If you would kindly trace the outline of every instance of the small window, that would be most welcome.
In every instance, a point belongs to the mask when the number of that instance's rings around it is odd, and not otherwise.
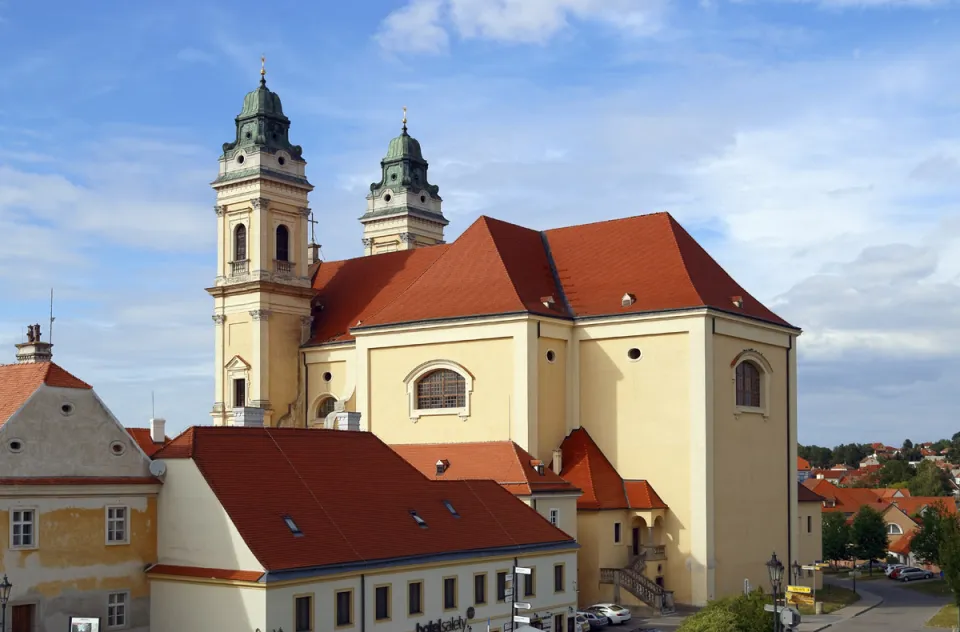
[[[474,576],[474,601],[475,605],[482,605],[486,604],[486,596],[487,574],[483,573],[484,574],[478,574]]]
[[[807,516],[807,533],[812,533],[812,516]]]
[[[289,231],[285,225],[279,225],[276,230],[276,260],[285,262],[289,261]]]
[[[617,522],[614,525],[614,543],[617,544],[621,543],[622,539],[621,534],[621,523]]]
[[[535,596],[535,587],[536,569],[531,567],[531,574],[523,575],[524,581],[524,597],[531,597]]]
[[[247,230],[244,224],[238,224],[234,231],[234,261],[238,262],[247,260]]]
[[[245,407],[246,403],[246,383],[244,378],[233,379],[234,394],[234,408],[240,408]]]
[[[548,350],[546,353],[546,360],[550,363],[551,363],[555,362],[556,356],[555,352],[552,350]]]
[[[497,602],[503,602],[506,600],[506,585],[507,571],[499,571],[496,575]]]
[[[378,586],[375,590],[375,617],[377,621],[381,621],[390,619],[390,607],[391,603],[390,594],[390,586]]]
[[[128,537],[128,511],[127,507],[121,507],[107,507],[106,512],[106,520],[107,544],[125,544],[129,542]]]
[[[554,621],[553,630],[560,632],[562,632],[564,628],[564,614],[558,614],[554,616]]]
[[[303,533],[293,519],[289,516],[284,516],[283,519],[288,528],[290,529],[291,533],[297,537],[303,536]]]
[[[466,406],[466,386],[464,377],[449,369],[439,369],[429,373],[419,380],[416,386],[416,399],[417,409],[423,410],[430,409],[439,409],[462,408]]]
[[[336,598],[335,602],[336,610],[336,626],[340,627],[352,625],[353,621],[352,602],[352,598],[353,594],[352,590],[345,590],[336,592]]]
[[[127,623],[127,614],[126,610],[128,598],[128,593],[124,592],[108,593],[107,624],[107,628],[119,628],[126,627]]]
[[[554,592],[563,592],[565,589],[565,566],[562,564],[556,564],[554,567]]]
[[[760,371],[756,365],[749,361],[745,361],[736,366],[736,406],[760,408],[761,406],[761,398]]]
[[[322,379],[326,382],[330,382],[332,379],[332,373],[328,371],[322,374]]]
[[[894,523],[889,523],[887,526],[887,533],[891,535],[902,535],[903,532],[901,527]],[[809,521],[809,516],[808,519]]]
[[[452,515],[456,518],[460,518],[460,515],[449,501],[444,500],[443,502],[445,506],[451,514]]]
[[[306,596],[295,597],[295,632],[312,632],[313,628],[312,605],[312,596]]]
[[[456,609],[457,605],[457,579],[453,577],[443,579],[443,601],[445,610],[449,610]]]
[[[417,512],[412,509],[409,513],[419,527],[424,528],[429,528],[425,520],[417,514]]]
[[[335,410],[337,402],[336,398],[331,396],[323,399],[320,403],[318,409],[318,418],[324,419]]]
[[[36,514],[34,509],[22,509],[20,510],[15,510],[11,512],[11,548],[33,548],[36,544]]]
[[[559,509],[551,508],[549,511],[549,521],[551,525],[557,526],[559,522]]]
[[[408,615],[417,615],[423,613],[423,609],[422,592],[423,586],[422,582],[413,582],[408,585]]]
[[[628,359],[632,361],[639,361],[642,357],[642,351],[638,348],[630,348],[627,353]]]

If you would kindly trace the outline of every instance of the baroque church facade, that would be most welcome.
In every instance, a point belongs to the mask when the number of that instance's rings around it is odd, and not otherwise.
[[[215,362],[214,424],[283,427],[326,427],[346,417],[353,428],[373,432],[388,444],[455,444],[511,441],[532,457],[583,489],[576,505],[580,602],[616,598],[627,601],[649,584],[670,591],[678,603],[697,604],[767,584],[765,563],[773,552],[790,563],[798,558],[796,341],[801,331],[772,312],[736,283],[667,212],[541,231],[482,216],[448,244],[439,188],[428,180],[428,163],[404,121],[400,136],[391,140],[361,217],[363,256],[341,261],[319,261],[319,247],[310,241],[309,183],[302,148],[290,142],[290,121],[262,76],[260,86],[245,96],[233,141],[224,145],[215,182],[218,249],[214,296]],[[641,550],[656,550],[656,559],[633,577]]]

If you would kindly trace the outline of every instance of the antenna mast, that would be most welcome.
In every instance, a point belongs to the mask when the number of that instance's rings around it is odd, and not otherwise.
[[[151,419],[155,419],[155,397],[153,389],[151,392]]]
[[[53,325],[55,318],[53,314],[53,297],[54,291],[51,287],[50,296],[50,311],[49,322],[48,337],[49,343],[53,343],[52,335],[53,329]]]

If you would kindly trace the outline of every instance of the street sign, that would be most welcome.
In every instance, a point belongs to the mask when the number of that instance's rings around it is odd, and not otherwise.
[[[514,607],[521,610],[528,610],[532,609],[532,607],[530,603],[522,602],[515,602]]]
[[[514,622],[519,623],[529,624],[531,622],[531,618],[529,617],[518,615],[514,615],[513,620]]]
[[[850,576],[855,578],[860,576],[863,574],[859,571],[851,571],[850,574]]]
[[[504,592],[505,598],[509,598],[513,596],[513,589],[511,588],[506,588]]]
[[[514,571],[518,574],[526,575],[530,575],[531,573],[531,569],[526,567],[515,567]]]
[[[802,594],[809,594],[812,592],[811,587],[805,586],[788,586],[786,591],[790,592]]]
[[[818,565],[808,565],[806,566],[802,566],[801,568],[802,570],[813,571],[817,571],[822,570],[822,567]]]

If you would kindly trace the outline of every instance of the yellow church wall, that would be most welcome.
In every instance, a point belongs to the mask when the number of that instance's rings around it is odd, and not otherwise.
[[[318,416],[318,410],[322,400],[332,396],[339,401],[347,397],[344,408],[349,411],[349,394],[345,390],[348,379],[348,364],[347,360],[319,362],[311,362],[308,355],[307,363],[308,369],[308,380],[307,399],[309,403],[308,416],[310,423],[322,423],[323,419]],[[326,372],[331,376],[329,382],[323,378]]]
[[[548,464],[552,461],[552,451],[559,447],[567,433],[566,424],[566,400],[567,344],[565,340],[540,337],[538,348],[538,399],[537,432],[538,436],[536,457]],[[548,358],[548,353],[551,353],[552,361]]]
[[[663,562],[666,588],[674,591],[677,602],[690,603],[694,600],[690,573],[685,566],[687,557],[691,554],[690,528],[694,517],[691,510],[691,450],[690,446],[691,410],[691,339],[686,329],[698,318],[648,321],[627,324],[587,326],[579,333],[580,403],[579,420],[624,479],[648,480],[670,509],[664,518],[664,543],[667,548],[667,560]],[[634,362],[627,355],[631,348],[641,349],[642,357]],[[648,330],[647,336],[636,334]]]
[[[151,596],[150,625],[151,632],[185,632],[191,630],[266,630],[266,590],[261,587],[238,586],[222,583],[180,581],[156,578],[150,581]]]
[[[787,544],[787,532],[792,519],[787,507],[790,495],[795,499],[797,475],[787,455],[787,349],[774,343],[789,344],[789,338],[751,325],[724,322],[718,318],[717,331],[722,332],[712,336],[713,373],[713,469],[709,474],[714,480],[713,542],[715,565],[715,589],[717,596],[734,594],[742,590],[746,578],[753,587],[766,587],[769,581],[765,563],[775,551],[785,564],[793,563]],[[735,370],[733,364],[741,353],[748,350],[759,355],[769,366],[772,372],[762,377],[761,402],[766,414],[746,411],[738,412],[735,403]],[[795,444],[795,428],[790,438]],[[795,374],[791,378],[795,389]]]
[[[270,343],[267,351],[269,355],[269,401],[273,411],[272,420],[275,425],[281,423],[285,426],[303,427],[305,418],[303,409],[298,410],[294,407],[303,385],[301,358],[299,351],[301,336],[301,314],[282,312],[275,308],[268,320]]]
[[[512,362],[514,342],[512,338],[493,338],[484,340],[369,348],[367,370],[369,389],[368,428],[387,443],[421,443],[483,441],[510,439],[511,405],[514,377]],[[473,376],[473,390],[470,394],[470,414],[465,420],[456,415],[423,415],[414,423],[410,418],[410,400],[404,379],[421,364],[439,360],[451,361],[461,366]],[[416,341],[416,334],[411,332],[408,342]]]

